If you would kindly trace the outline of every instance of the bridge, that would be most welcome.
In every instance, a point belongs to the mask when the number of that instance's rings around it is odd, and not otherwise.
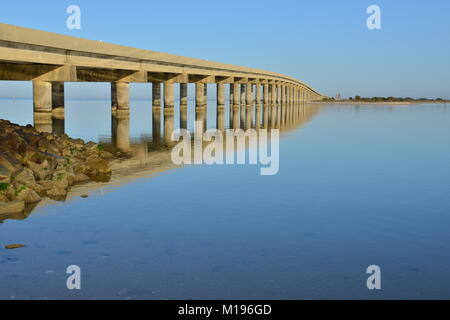
[[[207,84],[216,84],[217,96],[217,129],[224,129],[225,89],[229,88],[229,101],[230,127],[238,127],[240,113],[240,124],[246,123],[245,127],[251,127],[253,111],[256,111],[256,118],[265,120],[255,122],[256,128],[264,127],[269,128],[273,124],[281,123],[291,113],[298,112],[299,106],[313,100],[320,100],[325,97],[300,80],[281,74],[262,70],[156,52],[106,43],[20,27],[0,23],[0,80],[15,81],[33,81],[34,122],[43,128],[53,119],[64,119],[64,82],[111,82],[111,104],[113,116],[118,118],[129,117],[130,104],[129,83],[152,83],[152,107],[154,120],[158,121],[164,115],[164,130],[167,142],[173,131],[175,107],[174,86],[178,82],[180,93],[180,127],[185,128],[187,124],[188,83],[195,84],[195,102],[196,119],[206,127]]]

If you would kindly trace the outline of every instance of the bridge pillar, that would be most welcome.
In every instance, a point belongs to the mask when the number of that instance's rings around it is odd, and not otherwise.
[[[161,138],[161,83],[159,82],[153,82],[152,85],[152,130],[153,140],[155,143],[159,143]]]
[[[261,85],[257,83],[255,86],[255,93],[256,99],[255,97],[256,103],[256,109],[255,114],[256,112],[255,126],[256,130],[259,130],[261,125]]]
[[[268,128],[269,116],[269,84],[265,83],[263,86],[263,117],[262,115],[263,121],[263,125],[264,129],[267,129]]]
[[[206,100],[205,93],[207,93],[207,89],[204,87],[207,86],[203,83],[196,83],[196,108],[195,112],[196,116],[196,122],[195,135],[197,139],[201,138],[206,129],[206,107],[205,102]]]
[[[171,139],[172,134],[174,130],[174,83],[165,81],[164,84],[164,141],[166,145],[172,145],[173,143]]]
[[[248,106],[253,104],[253,100],[252,91],[253,84],[249,83],[247,83],[246,86],[246,105]]]
[[[277,100],[276,86],[274,83],[271,87],[271,96],[272,102],[271,100],[270,121],[270,125],[272,129],[275,129],[276,125],[276,115],[277,117],[276,110],[276,98]]]
[[[234,94],[234,84],[230,84],[229,87],[229,127],[232,128],[233,120],[233,112]]]
[[[241,89],[240,114],[240,128],[244,128],[245,124],[245,119],[246,103],[246,85],[241,85]]]
[[[51,82],[39,81],[33,81],[33,97],[34,125],[36,129],[41,132],[52,132],[52,86]]]
[[[277,104],[280,105],[282,100],[282,94],[281,90],[282,88],[281,84],[278,84],[277,87],[277,93],[278,91],[277,98]]]
[[[50,113],[51,115],[52,109],[52,86],[51,82],[39,81],[33,81],[33,92],[34,112],[41,113]]]
[[[188,98],[188,84],[186,83],[180,83],[180,128],[183,129],[187,129],[187,124]]]
[[[286,101],[287,95],[286,96],[287,91],[287,87],[286,85],[282,85],[281,90],[281,127],[284,128],[285,126],[286,120],[285,122],[286,117],[286,113],[287,109]]]
[[[291,125],[291,121],[292,103],[292,87],[290,84],[287,88],[287,104],[286,116],[287,120],[286,121],[289,126]]]
[[[246,102],[245,107],[246,111],[245,128],[246,130],[252,128],[253,120],[253,99],[254,101],[253,92],[253,84],[251,83],[247,83],[246,86]]]
[[[224,128],[225,122],[224,116],[225,110],[225,85],[218,82],[217,87],[217,121],[217,129],[221,131],[224,131],[225,127]]]
[[[236,83],[232,85],[233,87],[233,105],[239,105],[240,103],[240,84],[236,84]]]
[[[129,117],[129,83],[125,83],[113,82],[111,86],[112,112],[118,117]]]
[[[52,82],[52,114],[55,119],[64,119],[65,111],[65,103],[64,86],[64,82]]]

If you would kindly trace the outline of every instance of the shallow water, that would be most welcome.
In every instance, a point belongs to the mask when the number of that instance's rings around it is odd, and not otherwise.
[[[186,166],[149,174],[145,170],[125,183],[93,189],[88,199],[73,197],[65,203],[51,203],[39,206],[24,220],[6,219],[0,225],[0,298],[5,299],[102,299],[309,299],[450,298],[450,165],[450,114],[445,105],[383,106],[310,106],[317,111],[303,120],[303,125],[283,134],[280,143],[280,173],[274,176],[260,176],[258,166]],[[104,140],[111,136],[110,105],[108,101],[67,101],[65,130],[70,136],[95,141]],[[151,108],[149,101],[134,101],[129,128],[132,141],[141,141],[152,134]],[[0,99],[0,117],[22,124],[32,123],[32,102],[27,100],[8,101]],[[382,291],[369,291],[366,286],[366,267],[376,264],[382,268]],[[66,267],[77,264],[82,269],[82,291],[69,291],[66,287]],[[9,251],[2,247],[11,243],[25,243],[26,248]],[[215,127],[215,109],[211,107],[208,114],[208,125]],[[190,105],[190,127],[194,115]]]

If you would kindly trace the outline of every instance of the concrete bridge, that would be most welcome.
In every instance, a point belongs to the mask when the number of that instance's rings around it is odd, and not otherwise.
[[[64,82],[111,82],[112,113],[115,118],[129,117],[129,83],[152,83],[152,105],[154,122],[159,122],[163,113],[166,141],[173,131],[175,106],[174,95],[174,83],[180,83],[180,127],[185,128],[187,124],[188,84],[195,83],[196,119],[206,126],[207,84],[217,84],[217,117],[218,129],[224,129],[225,90],[227,85],[230,91],[230,127],[237,127],[245,122],[247,127],[252,126],[253,110],[258,120],[254,126],[268,128],[280,123],[291,113],[298,112],[300,105],[313,100],[322,100],[323,96],[305,83],[282,74],[256,69],[144,50],[57,34],[4,24],[0,24],[0,80],[17,81],[33,81],[34,114],[35,124],[51,123],[51,118],[64,119]],[[263,107],[261,114],[261,103]]]

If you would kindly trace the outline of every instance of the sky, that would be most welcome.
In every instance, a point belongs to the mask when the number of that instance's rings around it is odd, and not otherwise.
[[[450,0],[319,0],[315,1],[289,0],[268,1],[264,0],[228,1],[184,0],[159,1],[149,0],[109,1],[99,0],[41,1],[16,0],[2,2],[0,13],[0,22],[74,36],[156,51],[269,70],[295,77],[307,83],[324,95],[333,96],[339,93],[343,96],[398,96],[420,98],[450,98]],[[109,84],[70,83],[66,85],[66,98],[107,98],[110,93]],[[32,97],[31,84],[24,82],[0,82],[0,98],[11,97],[17,98]],[[71,5],[78,5],[81,9],[81,30],[70,30],[66,28],[67,8]],[[378,5],[381,10],[381,30],[368,30],[366,23],[369,16],[366,11],[370,5]],[[142,99],[150,97],[149,85],[133,83],[131,91],[132,97]]]

